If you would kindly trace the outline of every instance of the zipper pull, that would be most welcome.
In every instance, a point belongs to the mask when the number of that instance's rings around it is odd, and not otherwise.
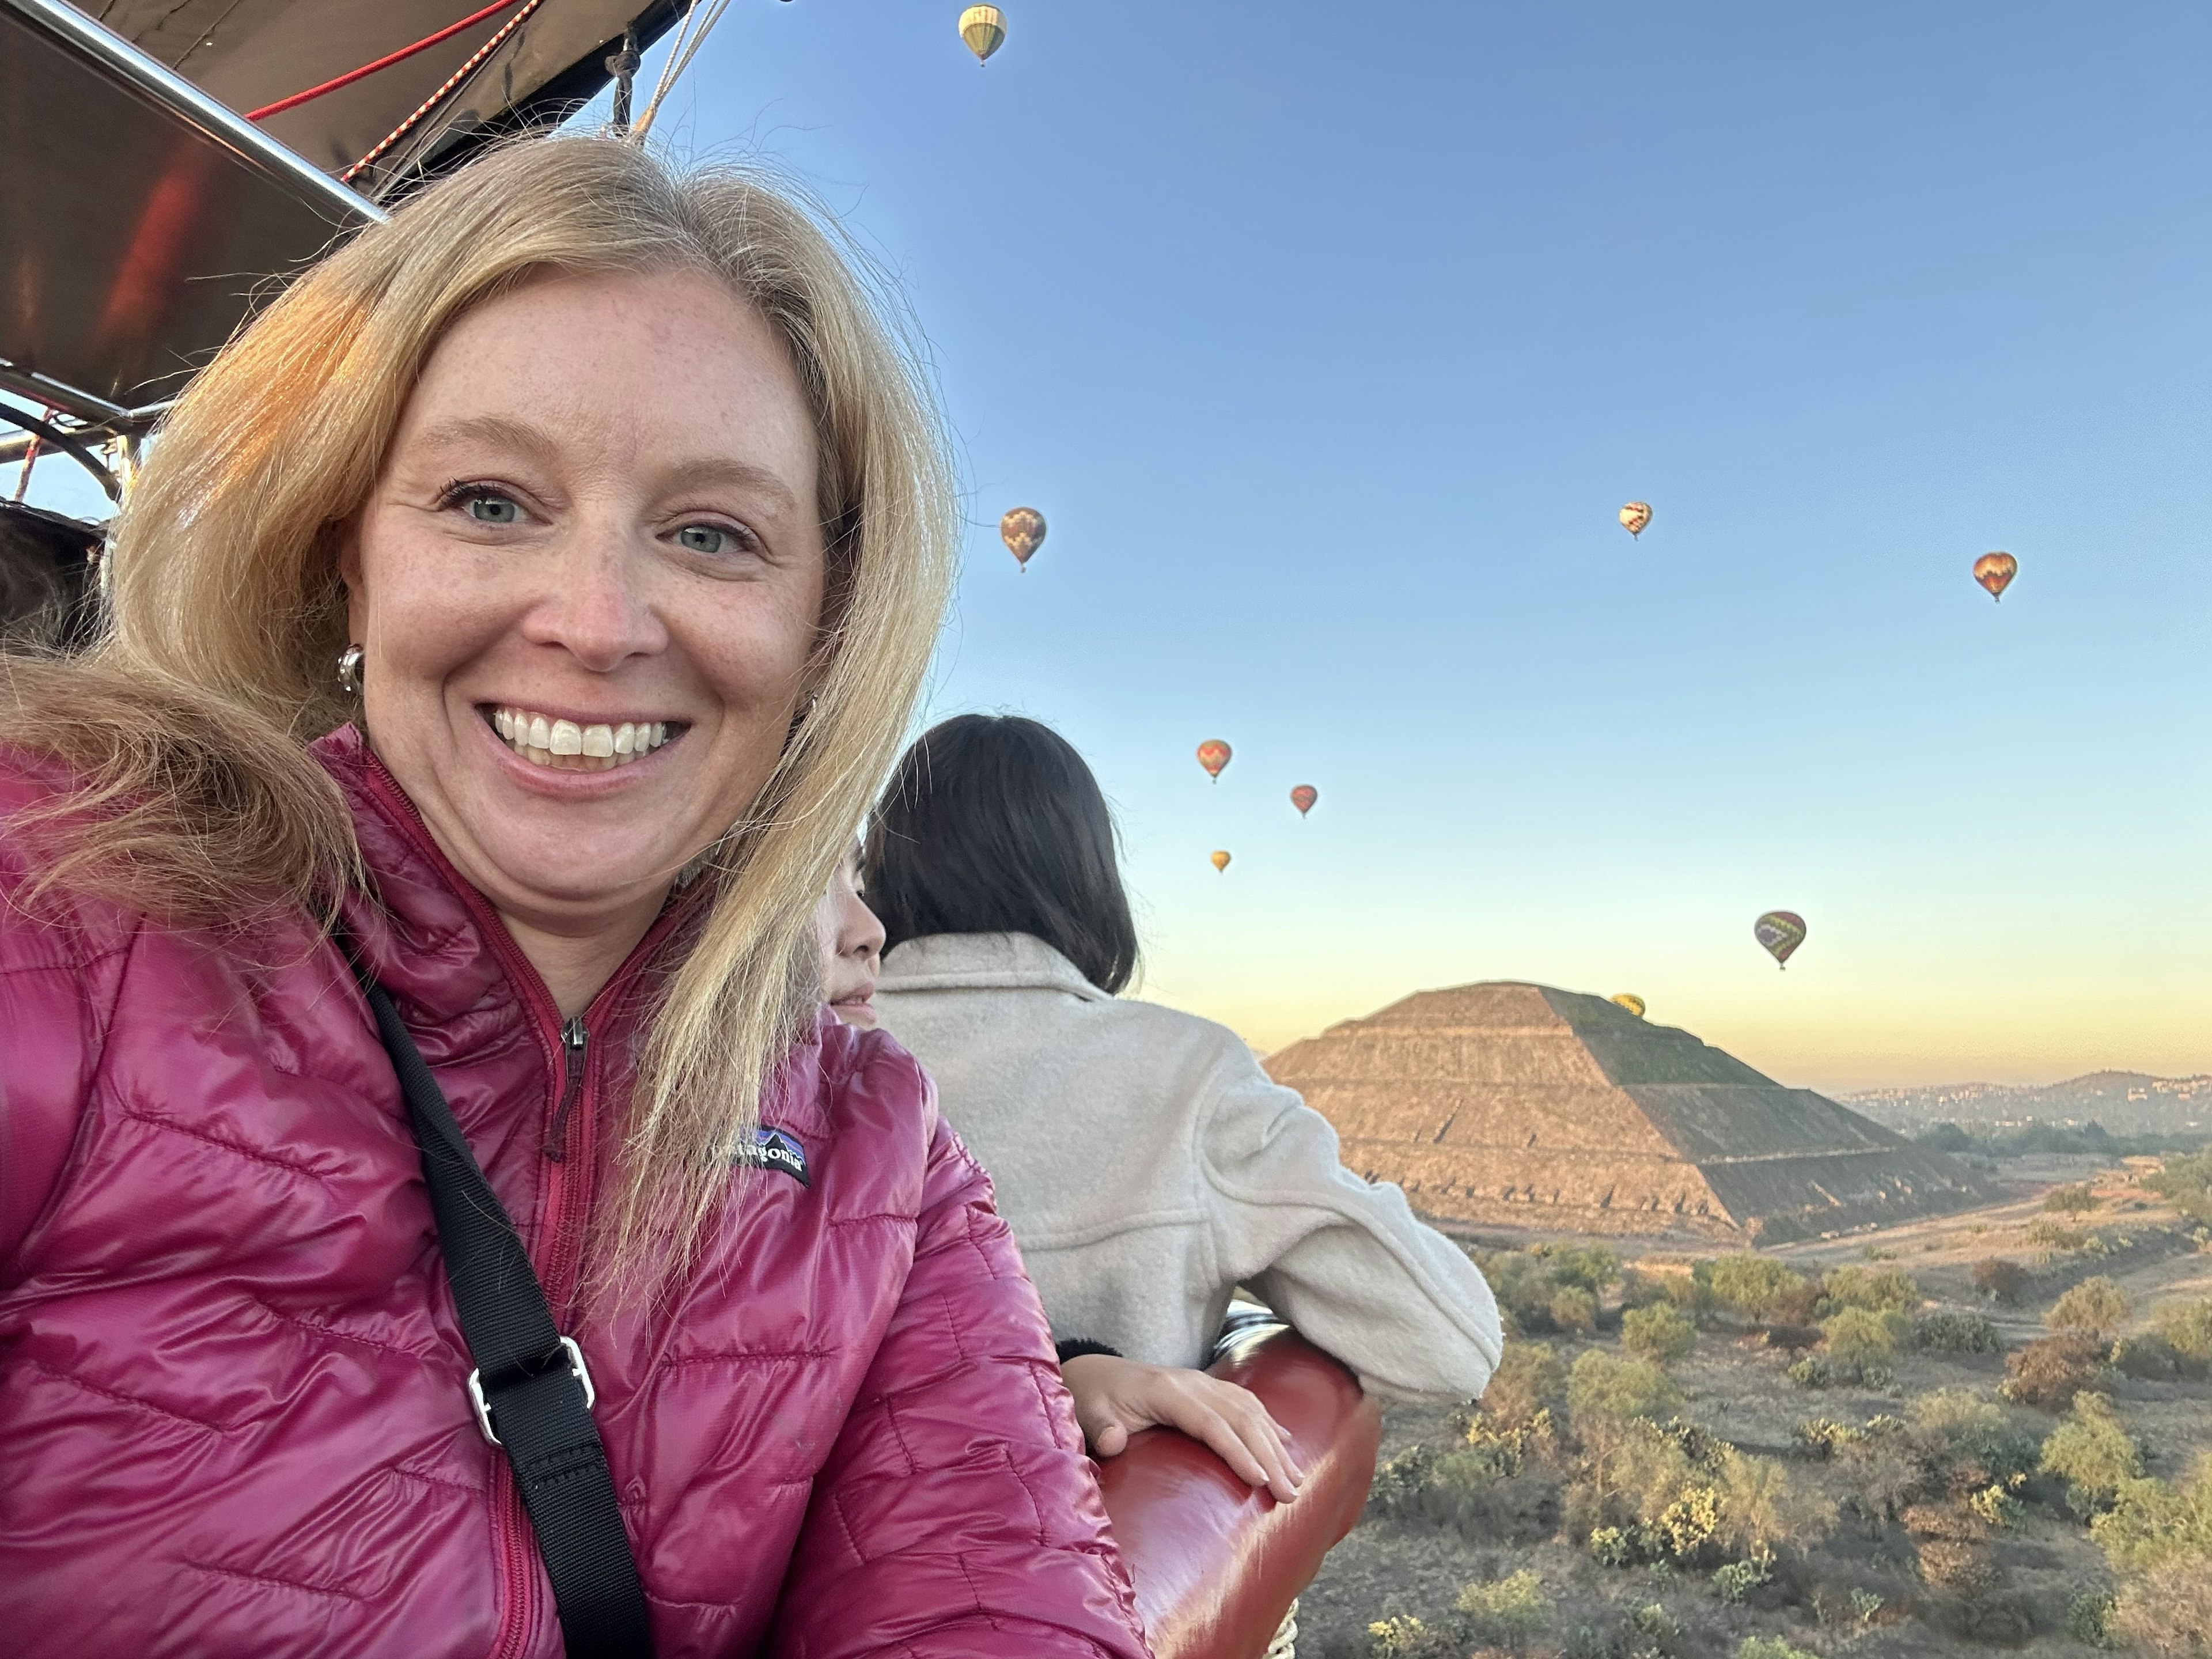
[[[564,1059],[564,1079],[562,1091],[542,1149],[550,1160],[562,1161],[565,1156],[564,1143],[568,1117],[580,1095],[584,1079],[588,1034],[581,1016],[574,1016],[565,1021],[559,1034]]]

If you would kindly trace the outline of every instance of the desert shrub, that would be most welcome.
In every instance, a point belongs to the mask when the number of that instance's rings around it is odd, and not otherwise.
[[[1945,1312],[1926,1316],[1914,1322],[1911,1333],[1911,1346],[1921,1352],[1953,1355],[2002,1352],[2005,1344],[1993,1322],[1981,1315]]]
[[[1778,1547],[1803,1547],[1826,1535],[1835,1522],[1834,1503],[1793,1478],[1786,1466],[1777,1460],[1749,1455],[1729,1447],[1721,1453],[1717,1482],[1720,1516],[1713,1534],[1715,1541],[1747,1557],[1765,1560]]]
[[[1621,1326],[1622,1346],[1628,1352],[1662,1365],[1686,1356],[1695,1345],[1695,1328],[1691,1321],[1669,1305],[1662,1304],[1627,1310],[1623,1313]]]
[[[1634,1268],[1623,1269],[1620,1285],[1620,1303],[1624,1311],[1658,1305],[1674,1305],[1668,1292],[1668,1279],[1675,1276],[1647,1273]]]
[[[1736,1650],[1735,1659],[1819,1659],[1819,1656],[1794,1645],[1780,1637],[1749,1636],[1745,1638]]]
[[[1662,1603],[1651,1602],[1632,1607],[1623,1622],[1624,1649],[1630,1659],[1648,1659],[1649,1656],[1670,1652],[1681,1636],[1680,1627]]]
[[[1723,1526],[1722,1501],[1717,1488],[1705,1484],[1686,1484],[1675,1488],[1677,1494],[1646,1523],[1651,1535],[1668,1557],[1679,1561],[1694,1560],[1714,1539]]]
[[[1597,1297],[1589,1291],[1577,1285],[1569,1285],[1555,1291],[1548,1305],[1547,1312],[1553,1326],[1562,1332],[1586,1334],[1595,1329],[1598,1310]]]
[[[2078,1334],[2102,1346],[2108,1345],[2132,1313],[2131,1304],[2124,1293],[2112,1279],[2101,1274],[2085,1279],[2065,1291],[2045,1315],[2045,1322],[2053,1332]]]
[[[1840,1447],[1858,1437],[1862,1431],[1855,1426],[1823,1416],[1802,1421],[1792,1429],[1792,1438],[1804,1455],[1817,1461],[1829,1461]]]
[[[1538,1341],[1509,1344],[1480,1401],[1481,1414],[1498,1427],[1509,1430],[1527,1427],[1540,1414],[1564,1405],[1566,1370],[1550,1346]]]
[[[2047,1212],[2071,1214],[2084,1213],[2099,1208],[2099,1202],[2089,1183],[2057,1188],[2046,1194],[2041,1206]]]
[[[1656,1422],[1672,1417],[1684,1403],[1683,1393],[1662,1369],[1647,1361],[1616,1358],[1594,1349],[1578,1357],[1569,1376],[1566,1391],[1570,1417],[1576,1433],[1587,1441],[1593,1431],[1601,1433],[1606,1424],[1624,1424],[1638,1419]]]
[[[2185,1302],[2169,1303],[2157,1309],[2154,1318],[2155,1329],[2183,1360],[2201,1369],[2212,1363],[2212,1298]]]
[[[1468,1583],[1456,1602],[1468,1636],[1478,1644],[1516,1653],[1548,1626],[1553,1611],[1553,1599],[1545,1592],[1539,1574],[1524,1568],[1503,1579]]]
[[[2007,1486],[1993,1484],[1972,1492],[1966,1499],[1967,1509],[1992,1529],[2006,1530],[2017,1524],[2024,1508]]]
[[[1418,1618],[1397,1617],[1369,1625],[1369,1659],[1460,1659],[1462,1646],[1444,1629],[1429,1626]]]
[[[2112,1349],[2109,1364],[2123,1376],[2142,1380],[2166,1380],[2182,1376],[2186,1363],[2165,1335],[2154,1333],[2122,1338]]]
[[[1752,1253],[1741,1253],[1698,1264],[1717,1304],[1754,1320],[1781,1319],[1788,1322],[1802,1322],[1802,1316],[1819,1297],[1814,1282],[1778,1260]]]
[[[2160,1194],[2183,1212],[2202,1224],[2212,1224],[2212,1151],[2194,1155],[2168,1158],[2162,1170],[2143,1180],[2142,1186]]]
[[[2000,1389],[2006,1398],[2021,1404],[2055,1413],[2065,1411],[2082,1389],[2093,1386],[2100,1375],[2100,1349],[2097,1344],[2078,1334],[2069,1334],[2036,1340],[2007,1357],[2008,1379]]]
[[[1598,1244],[1564,1245],[1547,1246],[1541,1253],[1553,1283],[1559,1286],[1580,1288],[1596,1297],[1623,1276],[1619,1255],[1611,1248]]]
[[[1525,1334],[1541,1334],[1553,1330],[1549,1308],[1556,1287],[1544,1262],[1534,1255],[1516,1250],[1470,1252],[1490,1285],[1498,1305],[1516,1330]]]
[[[1711,1315],[1719,1305],[1711,1286],[1707,1262],[1698,1262],[1687,1273],[1668,1273],[1658,1281],[1669,1304],[1694,1319]]]
[[[1945,1490],[1960,1494],[1993,1485],[2014,1491],[2036,1466],[2040,1449],[2037,1437],[2016,1424],[2004,1408],[1967,1389],[1943,1389],[1916,1397],[1908,1408],[1911,1427],[1921,1437],[1932,1474]]]
[[[1836,1445],[1831,1461],[1850,1507],[1871,1523],[1896,1519],[1913,1501],[1940,1486],[1942,1472],[1930,1455],[1928,1438],[1896,1417],[1883,1416],[1870,1419],[1865,1427]]]
[[[2141,1650],[2155,1655],[2201,1656],[2212,1651],[2212,1560],[2200,1556],[2166,1560],[2127,1583],[2117,1600],[2112,1616],[2112,1624],[2131,1638]]]
[[[2112,1646],[2112,1616],[2116,1597],[2109,1591],[2089,1590],[2077,1593],[2069,1602],[2064,1622],[2065,1633],[2073,1640],[2093,1648],[2103,1649]]]
[[[1854,1266],[1843,1266],[1830,1270],[1822,1279],[1816,1312],[1825,1316],[1849,1308],[1911,1313],[1918,1308],[1923,1297],[1916,1281],[1900,1268],[1872,1269]]]
[[[1869,1626],[1887,1604],[1886,1597],[1863,1586],[1850,1589],[1849,1601],[1853,1613],[1862,1626]]]
[[[1724,1564],[1714,1571],[1712,1580],[1717,1595],[1726,1605],[1740,1605],[1750,1590],[1770,1581],[1771,1572],[1765,1563],[1753,1559],[1744,1559]]]
[[[1784,1373],[1791,1382],[1798,1386],[1815,1389],[1828,1388],[1838,1380],[1835,1370],[1826,1359],[1814,1356],[1808,1356],[1794,1362]]]
[[[2182,1556],[2212,1557],[2212,1454],[2200,1454],[2187,1476],[2178,1485],[2148,1477],[2122,1482],[2110,1509],[2092,1522],[2091,1534],[2117,1571],[2142,1571],[2166,1559]]]
[[[1972,1281],[1977,1291],[1995,1303],[2008,1306],[2018,1306],[2033,1287],[2033,1275],[2024,1266],[2008,1258],[1990,1257],[1977,1261],[1972,1270]]]
[[[1902,1340],[1911,1334],[1910,1323],[1902,1313],[1848,1306],[1822,1322],[1823,1341],[1829,1366],[1840,1379],[1864,1381],[1876,1387],[1884,1385]]]
[[[2045,1218],[2033,1223],[2025,1231],[2024,1239],[2029,1245],[2048,1251],[2080,1251],[2089,1248],[2094,1236],[2085,1231],[2052,1219]]]
[[[1591,1556],[1603,1566],[1625,1567],[1632,1565],[1638,1558],[1638,1548],[1626,1529],[1618,1526],[1603,1526],[1592,1528],[1589,1535],[1588,1547]]]
[[[2142,1476],[2141,1449],[2118,1421],[2108,1395],[2085,1391],[2075,1395],[2069,1418],[2046,1438],[2041,1452],[2040,1468],[2068,1482],[2068,1504],[2084,1522],[2112,1507],[2121,1486]]]

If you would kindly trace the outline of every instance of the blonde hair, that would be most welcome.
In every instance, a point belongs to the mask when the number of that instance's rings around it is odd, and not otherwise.
[[[620,1275],[682,1261],[728,1187],[729,1153],[756,1122],[765,1082],[804,1028],[816,975],[811,912],[910,719],[948,594],[957,516],[943,432],[919,358],[871,267],[799,193],[743,167],[719,166],[683,174],[615,138],[559,137],[513,143],[437,185],[301,277],[198,376],[167,418],[114,532],[108,617],[99,644],[78,661],[17,654],[0,667],[0,738],[64,762],[78,782],[61,807],[44,884],[98,894],[187,926],[276,902],[326,908],[361,875],[347,810],[305,744],[353,715],[333,674],[347,638],[337,540],[369,493],[420,368],[443,332],[466,310],[537,275],[696,270],[717,276],[775,326],[788,349],[816,421],[826,564],[823,610],[800,720],[761,795],[699,862],[714,888],[690,950],[665,978],[629,1103],[620,1190],[599,1255]]]

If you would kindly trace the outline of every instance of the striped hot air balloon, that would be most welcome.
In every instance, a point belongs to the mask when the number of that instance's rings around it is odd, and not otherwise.
[[[2018,562],[2011,554],[2001,551],[1993,551],[1978,558],[1972,571],[1974,580],[1989,592],[1994,600],[2001,600],[2002,594],[2017,574]]]
[[[1785,911],[1771,911],[1759,916],[1754,925],[1754,935],[1758,942],[1773,956],[1780,966],[1786,967],[1787,959],[1803,942],[1807,936],[1807,926],[1801,915]]]
[[[1649,503],[1639,501],[1627,502],[1620,509],[1618,516],[1620,523],[1635,538],[1640,538],[1641,531],[1650,523],[1653,512]]]
[[[1303,784],[1293,787],[1290,793],[1290,800],[1304,817],[1318,800],[1318,792],[1313,786]]]
[[[1217,739],[1206,741],[1199,744],[1195,752],[1200,764],[1217,782],[1221,773],[1231,759],[1232,750],[1227,743]]]
[[[1040,512],[1030,507],[1015,507],[1003,515],[1000,526],[1001,538],[1024,573],[1028,561],[1042,544],[1047,533],[1046,520]]]
[[[968,7],[959,15],[958,29],[961,38],[978,59],[980,67],[1003,45],[1006,33],[1004,17],[1000,9],[993,5],[979,4]]]

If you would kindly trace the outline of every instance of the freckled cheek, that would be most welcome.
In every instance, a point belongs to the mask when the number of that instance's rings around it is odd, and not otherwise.
[[[373,534],[363,538],[362,571],[380,657],[390,675],[433,690],[447,677],[486,655],[513,631],[526,597],[514,591],[513,583],[500,581],[496,569],[443,538]]]
[[[758,725],[780,747],[785,714],[797,698],[812,636],[811,619],[784,605],[758,605],[732,608],[717,616],[700,617],[679,636],[708,692],[727,716],[742,726]]]

